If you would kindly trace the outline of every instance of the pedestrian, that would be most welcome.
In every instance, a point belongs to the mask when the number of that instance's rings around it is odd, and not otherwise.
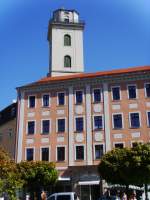
[[[46,200],[47,198],[47,196],[44,190],[42,190],[41,196],[41,200]]]
[[[122,199],[123,200],[127,200],[127,196],[125,192],[123,192]]]
[[[133,200],[137,200],[136,196],[136,192],[134,190],[130,198],[128,199]]]

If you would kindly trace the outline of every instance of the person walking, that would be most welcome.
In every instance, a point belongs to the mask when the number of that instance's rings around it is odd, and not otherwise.
[[[41,196],[41,200],[46,200],[47,198],[47,196],[44,190],[42,190]]]
[[[127,196],[125,192],[124,192],[121,199],[123,200],[127,200]]]

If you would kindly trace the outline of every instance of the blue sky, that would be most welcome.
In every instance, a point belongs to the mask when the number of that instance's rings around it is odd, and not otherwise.
[[[150,0],[67,0],[1,0],[0,3],[0,76],[0,91],[1,95],[0,100],[0,110],[12,102],[13,99],[16,99],[16,87],[35,81],[46,75],[48,71],[48,53],[47,31],[48,21],[51,16],[53,10],[63,7],[70,9],[76,9],[80,14],[81,19],[85,20],[86,24],[84,35],[84,49],[85,71],[90,72],[137,66],[150,65]]]

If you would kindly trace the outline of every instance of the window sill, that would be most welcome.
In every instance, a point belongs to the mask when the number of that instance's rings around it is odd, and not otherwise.
[[[98,128],[100,129],[93,129],[94,132],[98,132],[104,130],[103,128]]]
[[[84,162],[86,160],[82,159],[76,159],[75,162]]]
[[[61,134],[63,135],[65,132],[66,131],[62,132],[57,132],[58,135],[62,135]]]
[[[117,103],[121,101],[121,99],[116,100],[112,99],[112,102],[117,102]]]
[[[97,101],[93,102],[93,104],[99,104],[103,102],[101,101]]]
[[[83,130],[81,131],[74,131],[74,133],[79,133],[83,134],[84,131]]]
[[[142,127],[128,127],[131,129],[140,129]]]
[[[113,128],[113,130],[123,130],[123,128]]]
[[[67,161],[63,160],[61,161],[55,161],[58,163],[65,163]]]
[[[83,105],[83,101],[82,103],[75,103],[76,106],[81,105]]]
[[[51,134],[49,133],[41,133],[42,136],[46,135],[44,136]]]

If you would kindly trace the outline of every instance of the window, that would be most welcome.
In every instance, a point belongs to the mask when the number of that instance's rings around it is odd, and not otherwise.
[[[58,105],[64,105],[65,103],[65,94],[61,92],[62,93],[58,93]]]
[[[65,119],[58,119],[57,121],[57,125],[58,129],[57,132],[65,132]]]
[[[42,120],[42,134],[48,134],[50,131],[50,120]]]
[[[115,146],[115,148],[120,148],[121,150],[124,146],[123,143],[116,143]]]
[[[35,132],[35,121],[29,121],[28,124],[28,132],[26,132],[30,135],[33,135]]]
[[[64,36],[64,46],[71,46],[71,36],[67,34],[65,35]]]
[[[94,94],[93,99],[94,97],[93,102],[96,103],[101,102],[101,90],[99,89],[94,89],[93,92],[93,96]]]
[[[147,113],[147,124],[149,128],[150,126],[150,111],[148,112]]]
[[[35,108],[35,96],[29,96],[29,108]]]
[[[83,100],[83,92],[81,91],[76,91],[75,95],[76,93],[76,104],[82,104]]]
[[[100,159],[103,155],[104,154],[103,149],[103,144],[99,144],[101,145],[95,145],[95,159]]]
[[[76,160],[84,160],[84,146],[76,146]]]
[[[113,128],[116,129],[122,129],[123,128],[122,119],[122,114],[113,114]]]
[[[49,107],[49,96],[50,95],[47,94],[43,95],[43,107]]]
[[[79,117],[75,119],[76,121],[76,132],[82,132],[83,130],[83,125],[84,127],[83,121],[83,117]]]
[[[57,147],[57,161],[64,161],[65,159],[65,147]]]
[[[67,56],[64,57],[64,67],[69,68],[71,68],[71,57],[67,55]]]
[[[41,151],[41,160],[44,161],[49,161],[49,148],[42,148]]]
[[[34,149],[33,148],[30,148],[26,149],[26,160],[29,161],[33,161],[34,159]]]
[[[120,87],[112,87],[112,99],[115,100],[120,100]]]
[[[131,99],[135,99],[136,97],[136,86],[134,85],[129,85],[128,88],[128,98]]]
[[[94,116],[94,130],[99,130],[103,128],[103,121],[102,116]]]
[[[150,83],[147,83],[146,85],[145,83],[145,87],[146,97],[150,97]]]
[[[140,126],[140,122],[139,113],[130,113],[130,127],[133,128],[139,128]]]

